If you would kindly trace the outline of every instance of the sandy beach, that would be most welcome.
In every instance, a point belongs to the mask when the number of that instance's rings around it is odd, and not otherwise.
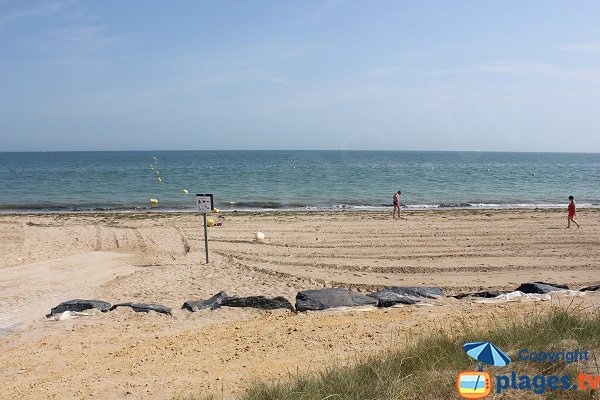
[[[275,380],[323,366],[351,362],[362,355],[398,346],[433,329],[443,328],[472,314],[496,321],[547,306],[552,302],[486,305],[446,297],[427,306],[298,313],[231,308],[193,313],[180,309],[184,301],[206,299],[223,289],[230,295],[284,296],[293,304],[297,291],[327,287],[344,287],[364,293],[387,286],[438,286],[448,295],[485,290],[511,290],[523,282],[539,281],[566,284],[575,289],[600,283],[600,209],[582,209],[577,213],[582,229],[566,229],[566,210],[529,210],[404,211],[400,220],[392,220],[391,212],[223,213],[212,217],[223,225],[209,229],[210,264],[205,264],[202,217],[192,213],[135,213],[0,215],[0,376],[4,383],[0,398],[38,399],[89,398],[115,399],[168,398],[177,395],[219,393],[231,399],[255,379]],[[156,313],[142,314],[124,308],[65,321],[48,321],[43,317],[58,303],[76,298],[95,298],[113,303],[128,302],[159,303],[174,309],[172,317]],[[585,302],[598,309],[600,294],[590,293],[575,299],[559,299],[551,303]],[[256,231],[264,232],[267,238],[260,244],[253,239]]]

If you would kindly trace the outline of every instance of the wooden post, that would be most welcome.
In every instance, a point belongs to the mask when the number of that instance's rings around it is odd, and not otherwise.
[[[209,215],[214,207],[213,204],[213,194],[196,194],[196,201],[199,212],[203,214],[204,224],[205,245],[206,259],[206,264],[210,263],[209,262],[208,247],[207,224],[207,215]]]
[[[209,262],[208,244],[207,231],[207,214],[205,213],[203,213],[204,221],[204,226],[205,244],[206,260],[206,264],[210,263]]]

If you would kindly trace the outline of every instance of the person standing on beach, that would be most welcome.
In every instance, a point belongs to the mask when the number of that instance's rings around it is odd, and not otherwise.
[[[398,218],[400,218],[400,199],[401,191],[397,191],[393,196],[393,208],[394,206],[393,213],[393,218],[395,218],[396,212],[396,210],[398,214]]]
[[[574,219],[576,215],[576,204],[573,196],[569,196],[568,214],[568,223],[567,228],[570,228],[570,225],[571,221],[576,224],[577,228],[579,228],[580,224]]]

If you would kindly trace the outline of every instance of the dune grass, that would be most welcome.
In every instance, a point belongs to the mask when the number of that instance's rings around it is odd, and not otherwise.
[[[463,352],[462,346],[465,342],[490,341],[509,354],[513,361],[506,367],[485,367],[485,371],[491,375],[493,392],[487,399],[597,399],[600,395],[589,389],[582,391],[547,391],[544,398],[532,391],[505,390],[500,396],[495,391],[495,375],[509,375],[513,370],[519,375],[570,375],[575,383],[575,377],[581,372],[591,375],[600,375],[600,311],[571,306],[567,308],[553,308],[549,311],[532,313],[512,320],[506,325],[488,330],[479,328],[473,329],[463,325],[450,330],[440,330],[421,338],[416,338],[401,348],[363,358],[350,367],[340,367],[332,366],[318,372],[288,377],[276,383],[255,382],[240,399],[247,400],[267,400],[292,399],[296,400],[355,399],[411,399],[434,400],[458,398],[455,384],[458,371],[476,370],[478,364]],[[517,350],[527,348],[533,351],[550,351],[591,350],[591,360],[568,364],[564,362],[540,363],[517,360]],[[220,395],[201,399],[221,399]]]

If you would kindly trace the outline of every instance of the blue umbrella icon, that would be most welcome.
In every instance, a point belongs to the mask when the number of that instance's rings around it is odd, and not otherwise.
[[[494,366],[505,366],[509,364],[511,360],[506,354],[490,342],[471,342],[464,344],[463,349],[468,355],[481,363],[483,363]]]

